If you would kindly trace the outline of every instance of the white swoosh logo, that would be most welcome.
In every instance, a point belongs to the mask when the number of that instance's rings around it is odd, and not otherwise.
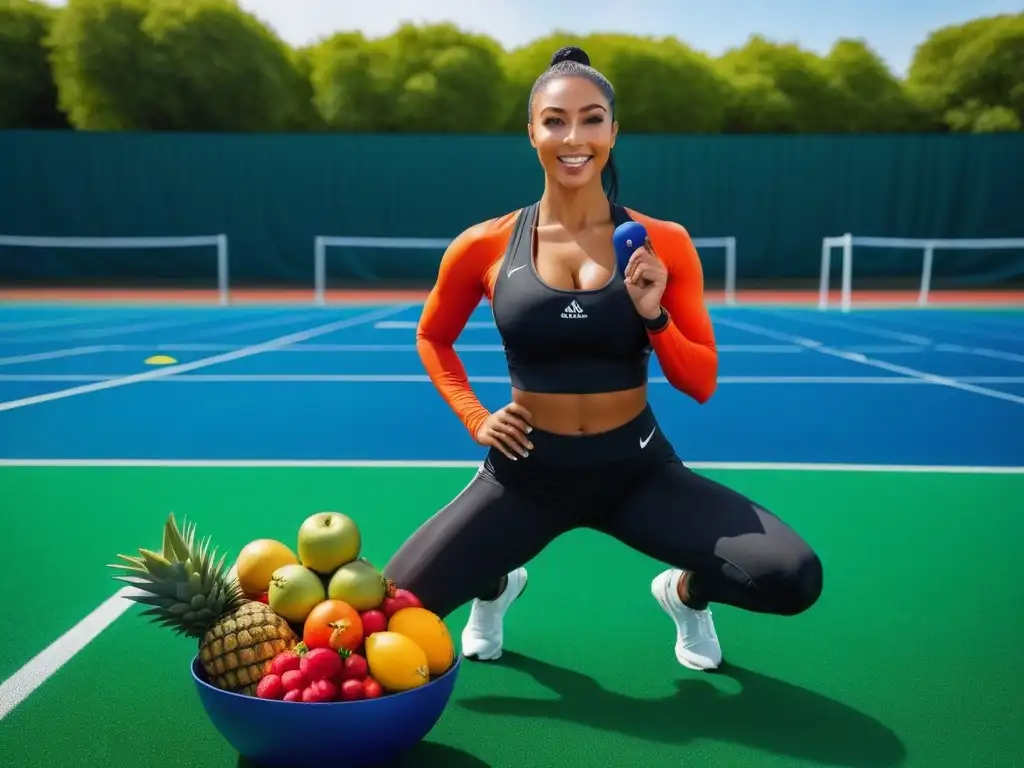
[[[515,272],[523,268],[527,265],[521,265],[516,267],[510,268],[507,272],[507,276],[510,277]]]
[[[646,439],[642,438],[639,441],[641,449],[644,449],[653,437],[658,427],[655,427],[652,431],[647,437]]]

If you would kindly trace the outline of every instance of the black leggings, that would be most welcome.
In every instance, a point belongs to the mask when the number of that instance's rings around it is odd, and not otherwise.
[[[688,584],[694,601],[723,603],[756,612],[793,616],[814,605],[822,590],[822,566],[818,557],[792,529],[750,499],[683,466],[648,408],[630,423],[605,433],[588,436],[562,436],[535,430],[529,436],[535,447],[530,456],[513,461],[492,449],[475,477],[456,498],[413,533],[385,567],[385,576],[416,594],[428,608],[443,617],[475,597],[493,598],[504,575],[531,560],[559,535],[580,527],[598,530],[655,559],[693,573]]]

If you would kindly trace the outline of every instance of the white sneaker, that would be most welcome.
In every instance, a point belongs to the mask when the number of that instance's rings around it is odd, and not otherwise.
[[[492,601],[473,600],[470,616],[461,636],[463,656],[484,661],[496,660],[502,655],[503,637],[503,619],[510,606],[525,590],[528,578],[526,568],[519,568],[507,574],[507,584],[502,594]]]
[[[710,609],[696,610],[684,605],[679,598],[677,589],[679,580],[684,572],[676,568],[659,574],[651,583],[651,593],[662,608],[674,620],[677,630],[677,637],[675,647],[675,655],[680,664],[691,669],[703,671],[716,669],[722,661],[722,650],[714,626]]]

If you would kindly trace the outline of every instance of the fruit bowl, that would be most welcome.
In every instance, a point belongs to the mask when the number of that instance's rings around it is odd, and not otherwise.
[[[242,756],[263,766],[322,767],[329,758],[331,766],[350,768],[379,765],[395,759],[415,746],[428,734],[441,717],[453,692],[462,659],[457,654],[454,663],[444,674],[415,689],[378,698],[344,702],[310,703],[264,699],[227,692],[209,684],[197,656],[192,661],[191,672],[201,703],[215,729]]]

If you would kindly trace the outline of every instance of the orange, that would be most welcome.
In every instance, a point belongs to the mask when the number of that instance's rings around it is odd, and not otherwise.
[[[373,633],[365,641],[365,651],[370,674],[388,692],[401,692],[422,686],[429,681],[429,671],[426,653],[413,640],[395,632],[386,631]]]
[[[443,620],[437,615],[422,607],[408,607],[398,611],[389,619],[388,630],[405,636],[413,640],[426,654],[429,671],[433,675],[440,675],[447,671],[454,661],[455,649],[451,636]]]
[[[280,566],[299,564],[298,558],[292,550],[281,542],[271,539],[258,539],[247,544],[240,552],[235,566],[239,584],[246,595],[253,598],[268,591],[272,575]]]

